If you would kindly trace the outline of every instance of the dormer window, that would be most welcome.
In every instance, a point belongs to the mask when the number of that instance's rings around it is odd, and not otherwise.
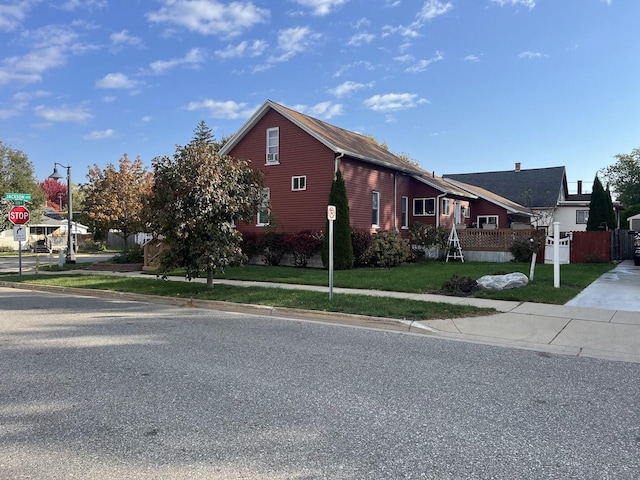
[[[266,164],[279,164],[279,128],[267,128],[266,158]]]

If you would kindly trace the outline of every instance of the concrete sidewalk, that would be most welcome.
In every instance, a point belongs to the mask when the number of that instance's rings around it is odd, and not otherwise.
[[[223,309],[270,315],[368,326],[368,327],[396,325],[394,329],[431,335],[452,340],[464,341],[559,354],[640,363],[640,267],[635,267],[631,261],[625,261],[597,280],[578,296],[566,305],[556,305],[455,297],[427,294],[416,294],[397,292],[334,288],[334,294],[353,294],[449,303],[494,308],[501,313],[492,316],[422,321],[418,322],[387,319],[368,318],[363,322],[363,317],[312,311],[286,311],[289,309],[245,306],[237,304],[225,304]],[[328,287],[259,282],[252,282],[215,279],[215,283],[224,284],[328,292]],[[97,274],[108,274],[120,276],[140,276],[142,272],[113,273],[105,272],[93,272]],[[599,308],[590,307],[593,296],[597,296]],[[157,297],[145,297],[144,301],[162,301]],[[219,308],[220,302],[212,302],[212,308]],[[171,280],[186,280],[181,277],[176,277]],[[194,279],[202,282],[206,279]]]

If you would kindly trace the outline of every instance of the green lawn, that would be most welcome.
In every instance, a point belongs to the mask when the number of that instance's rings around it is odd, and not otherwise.
[[[431,261],[403,265],[390,269],[380,269],[368,268],[334,272],[334,287],[370,289],[419,293],[440,293],[443,284],[453,276],[469,277],[475,280],[485,275],[519,272],[529,276],[531,264],[527,263],[442,262]],[[614,264],[602,263],[572,264],[560,266],[560,288],[554,288],[553,265],[536,264],[534,278],[526,287],[502,291],[480,291],[475,293],[473,297],[544,303],[563,304],[575,296],[602,274],[614,268]],[[314,285],[328,285],[328,274],[327,270],[253,265],[228,268],[225,273],[217,275],[217,278]]]
[[[469,317],[495,314],[495,309],[455,305],[447,303],[376,297],[360,295],[335,295],[333,300],[329,301],[328,294],[320,292],[295,291],[275,288],[257,287],[239,287],[219,284],[210,289],[201,283],[178,281],[164,281],[154,278],[132,278],[103,275],[66,275],[44,275],[12,276],[2,277],[2,280],[19,282],[23,283],[115,291],[189,299],[210,300],[250,304],[365,315],[370,316],[414,320]]]
[[[50,275],[3,276],[1,280],[93,289],[109,290],[184,298],[189,298],[347,313],[413,320],[466,317],[493,314],[496,310],[457,305],[441,302],[424,302],[412,300],[382,298],[359,295],[335,295],[331,302],[326,293],[255,287],[241,287],[218,284],[209,290],[203,283],[176,281],[162,281],[154,276],[139,278],[128,278],[105,275],[84,275],[62,274]],[[520,272],[529,276],[530,263],[500,263],[460,262],[450,263],[431,261],[403,265],[390,269],[358,269],[334,272],[334,287],[369,289],[415,293],[441,293],[442,285],[453,276],[477,279],[484,275]],[[575,296],[602,274],[614,268],[613,264],[594,264],[560,265],[560,288],[554,288],[553,265],[536,265],[534,279],[525,287],[501,291],[480,290],[473,297],[517,301],[563,304]],[[328,286],[328,274],[326,270],[251,265],[230,268],[216,278],[227,279]],[[184,274],[178,271],[172,273],[179,276]]]

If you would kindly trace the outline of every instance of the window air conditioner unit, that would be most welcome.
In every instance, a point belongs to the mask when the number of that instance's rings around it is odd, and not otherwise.
[[[268,153],[267,156],[267,162],[271,163],[275,163],[278,162],[278,154],[276,153]]]

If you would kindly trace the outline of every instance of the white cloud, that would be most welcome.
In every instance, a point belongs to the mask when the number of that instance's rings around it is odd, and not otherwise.
[[[24,21],[31,6],[27,1],[9,5],[0,5],[0,32],[9,32],[15,30]]]
[[[99,47],[80,43],[78,34],[66,26],[50,25],[42,28],[28,31],[23,34],[22,39],[25,43],[30,42],[32,47],[31,51],[23,55],[4,58],[0,64],[0,86],[14,82],[26,84],[42,81],[42,74],[48,70],[66,65],[70,54],[82,54],[89,50],[94,50]]]
[[[518,6],[520,5],[530,9],[533,9],[535,6],[535,0],[490,0],[494,3],[498,4],[502,7],[506,5]]]
[[[444,55],[440,52],[436,52],[436,56],[430,59],[424,59],[420,60],[415,64],[405,69],[405,72],[413,73],[425,71],[430,64],[440,61],[444,59]]]
[[[321,35],[313,32],[310,28],[306,27],[295,27],[286,29],[278,32],[278,48],[282,53],[277,56],[272,56],[267,60],[270,64],[288,61],[296,55],[303,52],[316,43],[321,37]]]
[[[364,88],[370,88],[375,84],[372,82],[366,84],[350,81],[346,81],[332,89],[328,90],[330,93],[337,97],[341,97],[349,95],[352,93]]]
[[[102,130],[103,131],[97,130],[93,131],[87,134],[83,137],[86,140],[101,140],[106,139],[111,137],[115,134],[115,130],[108,128],[110,129]]]
[[[340,104],[336,104],[329,102],[321,102],[312,106],[309,106],[300,104],[290,107],[292,109],[311,116],[323,119],[329,119],[335,116],[343,114],[343,106]]]
[[[128,45],[135,46],[140,45],[143,43],[141,38],[134,36],[130,35],[127,30],[123,30],[119,32],[111,34],[110,37],[112,44],[117,46],[122,45]]]
[[[151,22],[173,24],[203,35],[221,35],[227,37],[234,37],[260,23],[266,23],[270,15],[270,10],[256,7],[253,3],[249,2],[236,1],[228,4],[222,3],[216,0],[163,0],[164,6],[159,10],[146,15]]]
[[[318,16],[324,16],[329,14],[333,11],[337,9],[348,2],[348,0],[292,0],[296,3],[304,7],[306,7],[312,10],[312,14]]]
[[[179,66],[186,65],[196,67],[205,62],[206,59],[204,50],[197,48],[193,48],[184,56],[185,57],[163,61],[156,61],[151,63],[150,67],[153,73],[158,74],[162,74],[169,70]]]
[[[80,123],[85,122],[93,118],[93,115],[82,106],[69,106],[65,105],[55,108],[45,107],[44,105],[40,105],[34,108],[34,111],[36,115],[50,122],[76,122]]]
[[[260,40],[256,40],[251,43],[244,41],[236,45],[228,45],[224,49],[215,51],[216,55],[221,58],[241,58],[246,56],[255,57],[260,56],[266,49],[268,45],[265,41]]]
[[[438,0],[426,0],[421,10],[417,16],[417,21],[421,23],[431,20],[447,13],[453,8],[453,4],[450,2],[442,2]]]
[[[112,89],[133,89],[137,88],[142,85],[142,82],[136,80],[130,79],[127,75],[120,73],[110,73],[101,79],[96,81],[95,85],[97,88]]]
[[[348,45],[353,46],[359,46],[364,43],[369,44],[375,39],[375,35],[364,32],[360,32],[362,33],[357,33],[352,36],[348,41]]]
[[[402,110],[415,107],[421,104],[429,103],[428,100],[421,98],[416,94],[402,93],[389,93],[391,94],[375,95],[364,101],[364,105],[372,110],[384,112]]]
[[[480,62],[480,58],[478,56],[471,54],[473,55],[468,55],[462,59],[465,61],[475,63]]]
[[[184,108],[189,111],[207,110],[211,117],[221,119],[245,119],[250,117],[255,111],[257,107],[248,107],[246,103],[237,103],[233,101],[218,101],[210,99],[206,99],[198,102],[191,102],[186,106]]]
[[[537,52],[529,51],[525,51],[518,54],[519,59],[520,58],[524,58],[531,59],[539,58],[548,57],[548,55]]]

